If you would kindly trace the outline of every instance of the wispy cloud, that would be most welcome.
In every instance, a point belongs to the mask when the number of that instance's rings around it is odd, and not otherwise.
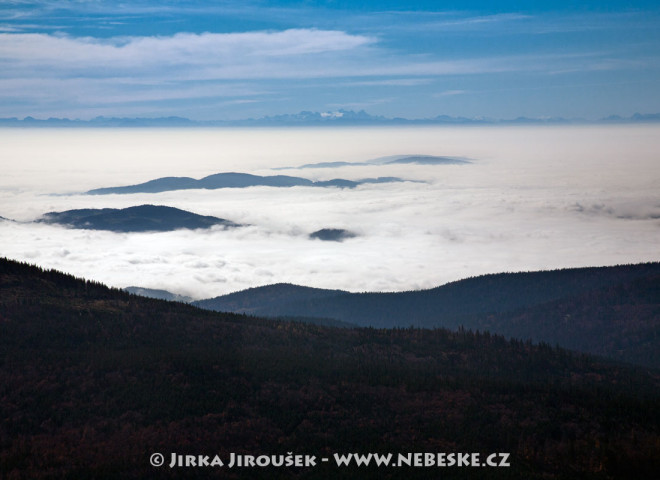
[[[430,76],[512,71],[531,68],[526,58],[480,58],[446,61],[420,56],[394,55],[379,47],[375,38],[338,31],[307,29],[284,30],[227,34],[203,34],[181,33],[169,36],[96,38],[46,34],[0,34],[0,97],[10,114],[16,100],[28,106],[39,104],[41,111],[66,111],[66,104],[71,112],[88,105],[90,113],[102,105],[124,105],[123,112],[127,112],[126,104],[145,104],[170,100],[217,98],[247,103],[276,88],[263,82],[280,79],[307,79],[371,77],[345,86],[415,87],[430,84],[433,80]],[[357,101],[363,106],[383,104],[382,98]],[[355,100],[347,99],[343,104],[356,104]]]
[[[367,31],[370,25],[389,32],[398,31],[435,32],[472,33],[480,31],[487,32],[504,28],[511,28],[515,24],[515,28],[521,28],[517,25],[535,19],[532,15],[511,12],[486,15],[475,15],[468,12],[447,11],[439,12],[417,11],[413,12],[389,11],[376,14],[364,19]]]
[[[533,16],[519,13],[503,13],[499,14],[474,16],[442,20],[426,24],[427,27],[444,28],[451,28],[455,27],[468,29],[481,28],[485,26],[494,25],[498,26],[503,23],[517,22],[523,20],[528,20],[534,18]]]
[[[147,76],[160,76],[165,81],[172,78],[203,79],[274,78],[300,78],[352,76],[467,74],[535,69],[545,65],[550,69],[560,62],[564,64],[572,59],[595,57],[600,63],[608,62],[601,52],[527,55],[474,56],[467,58],[442,60],[428,55],[410,55],[394,54],[378,47],[376,38],[343,32],[308,29],[295,29],[275,32],[251,32],[231,34],[201,34],[181,33],[170,36],[97,38],[42,34],[0,34],[0,63],[6,67],[0,75],[5,78],[22,76],[102,78],[128,76],[138,79]],[[431,81],[427,78],[389,79],[365,80],[363,84],[402,86],[419,85]],[[606,64],[607,68],[630,67],[634,62],[622,64],[612,61]]]
[[[0,88],[0,97],[6,105],[17,99],[29,105],[39,105],[42,112],[55,102],[74,110],[79,107],[113,103],[161,101],[210,97],[244,97],[264,94],[269,89],[244,83],[231,83],[232,79],[262,81],[266,79],[326,76],[328,67],[349,52],[358,52],[375,42],[371,38],[338,31],[322,31],[310,29],[230,34],[179,34],[161,37],[115,37],[107,39],[41,34],[0,34]],[[235,98],[244,102],[255,99]]]
[[[409,87],[413,87],[430,84],[434,82],[434,79],[430,78],[388,78],[390,79],[374,80],[367,80],[347,82],[343,82],[341,86],[386,86]]]
[[[462,95],[468,93],[466,90],[447,90],[437,93],[435,93],[434,96],[439,97]]]
[[[28,31],[32,31],[36,30],[43,31],[41,30],[51,31],[62,30],[66,28],[65,26],[61,25],[53,25],[31,24],[27,24],[18,23],[14,24],[0,24],[0,32],[9,33],[20,33]]]
[[[257,32],[230,34],[194,34],[182,33],[167,37],[118,37],[103,39],[87,37],[79,38],[41,34],[0,34],[0,61],[18,68],[45,68],[56,71],[65,71],[71,74],[94,74],[98,68],[115,69],[136,69],[142,71],[157,67],[168,67],[221,65],[228,60],[232,63],[246,63],[252,59],[262,57],[274,58],[344,51],[374,43],[371,38],[335,31],[302,30],[288,30],[280,32]]]
[[[391,102],[394,99],[390,98],[375,98],[368,101],[345,102],[343,103],[330,103],[326,105],[329,108],[334,109],[357,110],[367,109],[367,108]]]

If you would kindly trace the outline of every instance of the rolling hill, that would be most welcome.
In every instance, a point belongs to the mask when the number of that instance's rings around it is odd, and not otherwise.
[[[184,295],[175,294],[165,290],[159,289],[143,288],[134,286],[124,287],[124,290],[132,294],[146,297],[178,302],[189,303],[192,301],[192,298]]]
[[[37,220],[38,222],[63,225],[74,228],[100,230],[107,230],[117,232],[143,232],[156,231],[161,232],[182,229],[202,229],[214,226],[222,226],[226,228],[240,227],[240,225],[227,220],[211,216],[203,216],[183,210],[166,206],[142,205],[120,209],[107,208],[101,209],[80,209],[47,213]]]
[[[141,193],[156,193],[175,190],[196,189],[246,188],[256,186],[283,187],[305,186],[312,187],[329,187],[352,188],[365,183],[380,183],[399,182],[404,180],[393,177],[369,178],[356,181],[341,179],[335,179],[324,181],[313,181],[305,178],[281,175],[269,176],[261,176],[243,173],[230,172],[210,175],[199,180],[188,177],[165,177],[134,185],[99,188],[91,190],[85,193],[92,195]]]
[[[290,297],[285,291],[293,286],[265,287],[231,295],[242,299],[240,306],[227,304],[224,297],[198,301],[194,305],[213,310],[243,312],[264,316],[296,316],[332,318],[362,326],[387,327],[463,328],[485,330],[516,338],[531,339],[560,345],[569,348],[660,368],[660,263],[608,267],[569,269],[539,272],[493,274],[458,281],[429,290],[394,293],[372,293],[326,292],[321,298],[316,289],[307,290],[307,297],[303,287],[295,287],[296,295]]]

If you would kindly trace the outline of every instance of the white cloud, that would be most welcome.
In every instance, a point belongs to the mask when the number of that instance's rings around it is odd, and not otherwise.
[[[8,100],[15,98],[26,90],[31,91],[34,99],[38,99],[42,102],[51,102],[62,101],[82,103],[89,105],[100,105],[127,102],[147,102],[157,100],[171,100],[216,97],[259,96],[270,92],[243,82],[202,83],[169,81],[150,79],[124,78],[95,79],[92,83],[88,79],[76,78],[60,78],[54,79],[32,78],[22,78],[0,79],[0,94]]]
[[[239,229],[136,234],[70,230],[53,226],[0,222],[0,254],[121,286],[134,285],[168,290],[197,297],[208,297],[258,285],[280,282],[353,290],[401,290],[435,286],[449,281],[484,273],[658,260],[657,243],[660,226],[657,186],[660,178],[656,154],[660,137],[657,126],[638,127],[448,128],[315,129],[83,131],[0,131],[0,157],[11,159],[0,179],[0,216],[28,221],[48,211],[87,207],[122,207],[146,203],[169,205],[250,225]],[[312,179],[399,176],[428,182],[366,185],[351,190],[310,188],[266,188],[174,191],[155,194],[96,196],[48,195],[137,182],[168,175],[200,177],[226,170],[272,175],[271,168],[323,161],[362,161],[387,155],[410,153],[472,157],[473,164],[444,166],[374,165],[303,172]],[[327,227],[352,230],[359,236],[341,243],[309,240],[308,233]]]
[[[222,98],[236,102],[253,102],[270,90],[262,84],[262,80],[344,75],[347,58],[364,56],[375,39],[338,31],[306,29],[291,29],[283,31],[223,34],[205,33],[200,34],[182,33],[170,36],[146,37],[116,37],[107,39],[41,34],[0,34],[0,100],[4,105],[0,115],[73,116],[72,112],[90,110],[83,118],[114,112],[99,110],[102,105],[116,105],[123,116],[131,113],[130,105],[142,105],[142,111],[159,111],[156,102],[169,102],[170,112],[175,108],[174,100]],[[153,108],[144,108],[149,103]]]
[[[250,79],[271,79],[401,75],[447,75],[518,70],[529,58],[518,57],[498,58],[479,58],[441,61],[422,56],[396,57],[374,48],[375,38],[342,32],[307,29],[293,29],[277,32],[254,32],[227,34],[204,33],[200,34],[180,33],[167,37],[117,37],[105,39],[34,34],[0,34],[0,63],[6,66],[0,78],[83,79],[93,84],[118,78],[132,81],[138,84],[146,82],[163,83],[174,81]]]
[[[467,93],[467,91],[458,89],[459,90],[448,90],[434,94],[435,97],[453,96],[458,95],[462,95]]]
[[[430,82],[429,76],[457,75],[521,71],[569,71],[587,63],[600,68],[630,68],[636,65],[615,63],[599,53],[490,56],[444,60],[433,56],[396,54],[379,47],[376,37],[351,34],[341,31],[306,29],[219,34],[215,33],[179,33],[171,36],[94,38],[34,33],[28,34],[0,33],[0,79],[4,79],[5,85],[0,91],[0,95],[38,99],[31,87],[18,92],[16,86],[25,79],[46,84],[46,91],[66,87],[65,82],[73,80],[84,82],[89,90],[109,89],[109,97],[116,89],[122,89],[131,95],[131,90],[146,85],[177,88],[185,92],[194,82],[205,81],[296,79],[378,76],[397,77],[427,77],[423,78],[393,78],[364,80],[361,85],[417,86]],[[182,93],[181,99],[190,94]]]
[[[517,22],[523,20],[529,20],[535,18],[531,16],[517,13],[503,13],[499,14],[476,16],[471,16],[438,21],[427,25],[436,28],[458,27],[471,29],[475,28],[482,28],[485,26],[492,24],[498,25],[502,23]]]
[[[256,32],[221,34],[213,33],[179,33],[172,36],[142,37],[117,37],[106,39],[40,34],[0,34],[0,61],[21,71],[46,70],[49,76],[65,73],[69,76],[106,76],[108,72],[153,72],[154,68],[167,70],[185,67],[214,66],[219,67],[228,64],[249,64],[260,58],[273,58],[317,54],[350,50],[373,43],[373,39],[364,36],[350,35],[344,32],[307,29],[291,29],[278,32]]]
[[[374,80],[369,80],[349,82],[344,82],[339,85],[343,86],[391,86],[414,87],[423,85],[427,85],[433,82],[434,80],[430,78],[390,78],[392,79]]]
[[[540,74],[573,75],[587,72],[608,74],[656,69],[658,61],[650,54],[620,60],[622,51],[572,51],[548,50],[531,54],[513,54],[511,48],[497,49],[501,54],[489,55],[481,48],[460,48],[450,52],[430,41],[417,48],[412,41],[386,29],[360,29],[348,21],[323,29],[301,28],[233,33],[183,33],[155,36],[78,37],[61,33],[0,33],[0,116],[68,117],[177,115],[200,119],[245,118],[307,110],[319,110],[330,104],[381,105],[377,113],[389,116],[431,117],[434,108],[445,108],[425,86],[447,76],[473,76],[464,83],[474,90],[484,90],[489,84],[509,85],[516,72],[530,74],[515,89],[554,82],[553,88],[565,79],[544,76],[541,82],[532,81]],[[460,14],[440,16],[440,21],[476,26],[495,25],[503,22],[526,23],[526,17],[513,14],[469,18]],[[351,87],[380,87],[378,94],[351,93]],[[449,90],[438,95],[457,95],[461,90]],[[513,116],[525,114],[512,106]],[[420,17],[409,21],[420,28]],[[485,110],[475,115],[494,115]],[[487,81],[494,76],[498,76],[498,82]],[[249,108],[246,103],[262,103]],[[374,35],[355,32],[379,32]]]

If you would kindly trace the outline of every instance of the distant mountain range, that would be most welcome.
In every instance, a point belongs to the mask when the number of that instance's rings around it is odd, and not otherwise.
[[[460,328],[484,330],[516,338],[531,339],[639,364],[660,367],[660,262],[647,264],[520,273],[506,273],[470,278],[428,290],[394,293],[353,293],[280,284],[253,289],[192,303],[197,306],[211,310],[233,312],[272,317],[288,316],[330,318],[362,326],[391,327]]]
[[[91,190],[85,193],[93,195],[114,194],[154,193],[177,190],[194,189],[246,188],[256,186],[285,187],[299,186],[353,188],[361,184],[403,182],[403,179],[392,177],[369,178],[356,181],[341,179],[334,179],[326,181],[313,181],[305,178],[281,175],[269,176],[261,176],[242,173],[229,172],[210,175],[199,180],[188,177],[164,177],[135,185],[99,188]]]
[[[471,163],[467,159],[456,157],[437,156],[427,155],[412,155],[410,156],[403,156],[386,161],[381,164],[387,165],[406,164],[429,165],[457,165]]]
[[[319,112],[303,111],[296,114],[287,114],[248,119],[199,121],[177,116],[148,118],[105,117],[101,116],[88,120],[60,118],[37,119],[30,116],[20,119],[16,117],[0,118],[0,127],[18,126],[23,127],[178,127],[221,126],[279,126],[374,125],[472,125],[505,124],[572,124],[595,123],[643,123],[660,121],[660,113],[644,114],[636,113],[629,117],[613,115],[594,121],[582,119],[569,119],[560,117],[540,118],[519,117],[514,119],[499,119],[479,117],[456,117],[444,115],[421,119],[393,118],[371,115],[364,111],[339,110],[334,112]]]
[[[226,228],[239,227],[240,225],[227,220],[211,216],[203,216],[190,212],[167,206],[143,205],[120,209],[107,208],[101,209],[78,209],[59,212],[50,212],[42,216],[37,222],[63,225],[81,229],[107,230],[115,232],[141,232],[156,231],[160,232],[181,229],[203,229],[218,225]]]
[[[469,159],[461,157],[440,156],[415,154],[416,155],[394,155],[375,159],[363,162],[348,162],[344,161],[330,162],[322,162],[310,164],[306,164],[295,167],[279,167],[274,170],[301,169],[310,169],[333,168],[357,166],[391,165],[404,164],[431,165],[459,165],[473,163]]]

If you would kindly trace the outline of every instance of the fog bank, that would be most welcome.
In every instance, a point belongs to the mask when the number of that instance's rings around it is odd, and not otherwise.
[[[0,221],[0,254],[122,287],[130,285],[163,289],[201,299],[255,286],[283,282],[354,291],[396,291],[430,287],[482,273],[603,265],[658,260],[660,237],[660,126],[571,127],[354,128],[350,129],[0,130],[0,152],[4,173],[0,181],[0,216],[19,222]],[[371,165],[298,170],[296,174],[314,180],[394,176],[416,181],[399,183],[362,185],[354,189],[298,187],[175,191],[152,194],[90,196],[79,193],[94,188],[138,183],[164,176],[188,176],[198,178],[214,173],[235,171],[263,175],[282,173],[274,169],[318,162],[359,162],[385,156],[405,154],[469,157],[473,163],[460,165]],[[125,234],[74,229],[30,223],[44,213],[79,208],[121,208],[145,203],[167,205],[248,225],[244,228]],[[322,228],[343,228],[358,235],[342,242],[327,242],[307,236]]]

